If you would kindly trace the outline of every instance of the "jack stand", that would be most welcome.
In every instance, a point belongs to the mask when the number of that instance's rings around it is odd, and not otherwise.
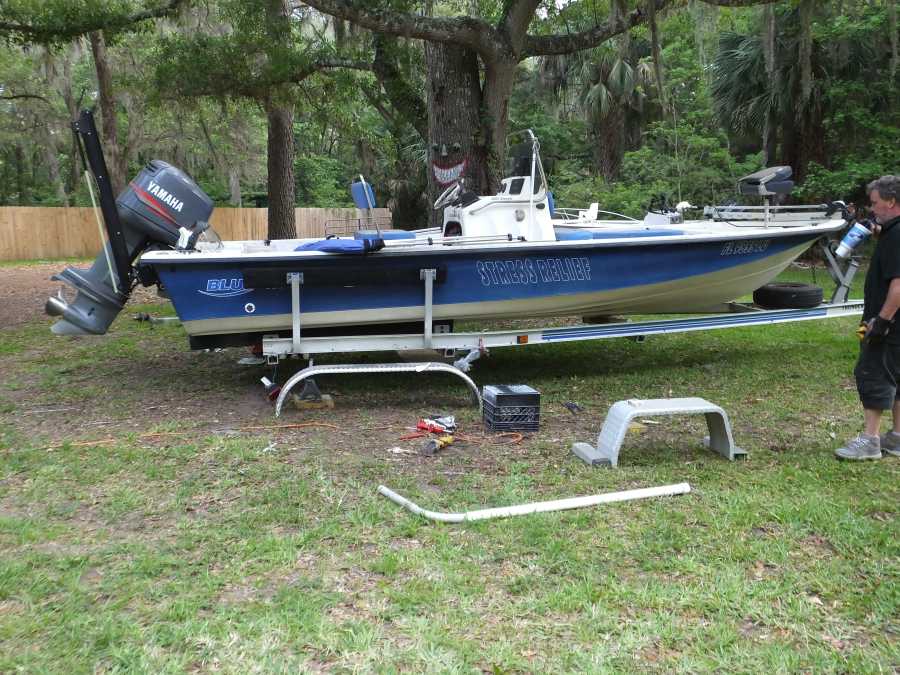
[[[314,379],[310,378],[303,381],[303,386],[301,392],[295,396],[301,400],[306,401],[321,401],[323,396]]]
[[[853,279],[860,266],[860,260],[858,256],[851,256],[847,263],[846,269],[842,269],[841,263],[837,259],[829,247],[827,240],[821,240],[820,244],[828,265],[827,269],[831,277],[835,284],[835,289],[831,297],[830,303],[834,304],[847,302],[849,293]]]

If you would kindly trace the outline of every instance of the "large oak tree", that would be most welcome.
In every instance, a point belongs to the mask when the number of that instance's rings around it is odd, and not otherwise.
[[[647,18],[674,4],[674,0],[643,0],[630,11],[615,14],[583,30],[557,34],[541,34],[536,12],[542,6],[542,0],[504,0],[497,17],[493,19],[473,16],[428,16],[391,9],[387,4],[358,0],[304,0],[306,4],[320,11],[383,34],[422,39],[429,43],[428,64],[429,135],[427,142],[430,163],[437,169],[432,177],[450,177],[454,174],[440,156],[457,147],[466,160],[465,172],[469,186],[484,193],[496,189],[508,126],[508,107],[518,64],[531,57],[565,54],[598,46],[607,40],[645,22]],[[769,3],[775,0],[704,0],[710,4],[735,7]]]

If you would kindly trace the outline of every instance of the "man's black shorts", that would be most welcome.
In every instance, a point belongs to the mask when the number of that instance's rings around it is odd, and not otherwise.
[[[898,394],[898,383],[900,383],[900,344],[882,342],[874,345],[862,343],[859,356],[854,372],[859,396],[864,408],[876,410],[886,410],[891,409]]]

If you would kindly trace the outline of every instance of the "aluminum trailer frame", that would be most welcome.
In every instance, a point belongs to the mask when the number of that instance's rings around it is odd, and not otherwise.
[[[302,355],[310,361],[309,366],[294,374],[281,389],[276,407],[278,417],[290,391],[296,384],[320,374],[390,372],[446,372],[460,377],[473,392],[476,405],[481,408],[480,395],[473,381],[464,374],[481,354],[491,348],[628,337],[641,340],[650,335],[655,335],[785,323],[857,315],[862,313],[863,300],[826,303],[806,309],[761,310],[741,307],[748,311],[706,316],[608,324],[592,324],[546,328],[452,333],[434,332],[432,298],[435,270],[425,268],[419,273],[424,285],[423,333],[415,334],[306,337],[302,334],[301,289],[303,274],[293,273],[288,275],[292,296],[292,337],[264,336],[262,350],[267,362],[276,364],[283,358]],[[408,364],[344,364],[322,367],[313,366],[311,355],[324,353],[378,351],[409,351],[422,350],[442,350],[447,354],[462,350],[469,353],[451,366],[438,362],[424,362]],[[844,289],[849,289],[849,278],[839,280]],[[849,271],[851,279],[855,269]]]
[[[642,338],[655,335],[775,324],[859,315],[863,308],[863,300],[851,300],[841,303],[825,303],[810,309],[761,310],[706,316],[608,324],[591,324],[545,328],[449,333],[312,337],[287,338],[269,337],[263,339],[263,354],[272,362],[291,355],[309,355],[340,352],[438,350],[483,350],[493,348],[616,338]]]

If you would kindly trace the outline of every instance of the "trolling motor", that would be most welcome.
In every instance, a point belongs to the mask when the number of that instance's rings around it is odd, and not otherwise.
[[[150,248],[192,248],[208,227],[207,222],[213,210],[212,200],[182,171],[160,160],[151,160],[118,197],[114,197],[92,112],[84,109],[72,125],[83,163],[95,178],[99,193],[99,201],[108,241],[89,269],[68,268],[51,279],[63,282],[78,292],[71,304],[61,294],[49,298],[45,306],[46,314],[61,317],[52,327],[53,334],[60,335],[104,334],[126,303],[135,284],[150,285],[159,281],[143,272],[140,279],[132,264],[141,253]]]

